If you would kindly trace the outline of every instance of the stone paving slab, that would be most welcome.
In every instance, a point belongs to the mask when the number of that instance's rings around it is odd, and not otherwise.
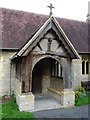
[[[35,97],[35,111],[40,111],[42,110],[55,109],[63,107],[56,101],[56,99],[49,95],[45,94],[41,94],[41,95]]]

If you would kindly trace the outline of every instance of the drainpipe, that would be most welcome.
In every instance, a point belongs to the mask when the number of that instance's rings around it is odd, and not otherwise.
[[[10,96],[11,94],[11,76],[12,64],[11,59],[10,61]]]

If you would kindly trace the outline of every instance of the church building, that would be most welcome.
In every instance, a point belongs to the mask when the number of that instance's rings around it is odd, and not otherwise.
[[[14,93],[20,111],[30,111],[30,112],[35,110],[34,105],[35,107],[35,96],[39,94],[48,94],[54,97],[62,106],[66,107],[70,107],[74,106],[75,100],[75,94],[74,90],[80,87],[82,81],[89,81],[90,79],[90,37],[89,30],[90,32],[89,22],[84,22],[55,17],[52,13],[52,7],[49,16],[45,15],[38,14],[9,9],[4,8],[0,8],[0,96],[9,95]],[[49,6],[50,7],[53,5]]]

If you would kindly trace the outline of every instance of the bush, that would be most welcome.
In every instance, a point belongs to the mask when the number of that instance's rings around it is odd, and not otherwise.
[[[83,87],[79,87],[78,90],[79,91],[83,93],[84,91],[85,93],[85,89]]]
[[[76,98],[80,97],[80,93],[81,95],[80,91],[75,91],[75,96]]]
[[[86,92],[84,88],[83,87],[79,87],[75,92],[75,101],[79,100],[77,99],[84,96],[86,96]]]

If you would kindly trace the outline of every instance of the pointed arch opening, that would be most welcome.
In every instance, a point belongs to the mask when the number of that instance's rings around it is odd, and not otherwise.
[[[63,68],[61,64],[56,60],[52,58],[44,58],[40,60],[35,64],[35,65],[32,72],[32,87],[31,92],[34,94],[47,93],[47,89],[50,88],[54,89],[56,91],[62,91],[63,87],[63,77],[61,76],[62,74]]]

